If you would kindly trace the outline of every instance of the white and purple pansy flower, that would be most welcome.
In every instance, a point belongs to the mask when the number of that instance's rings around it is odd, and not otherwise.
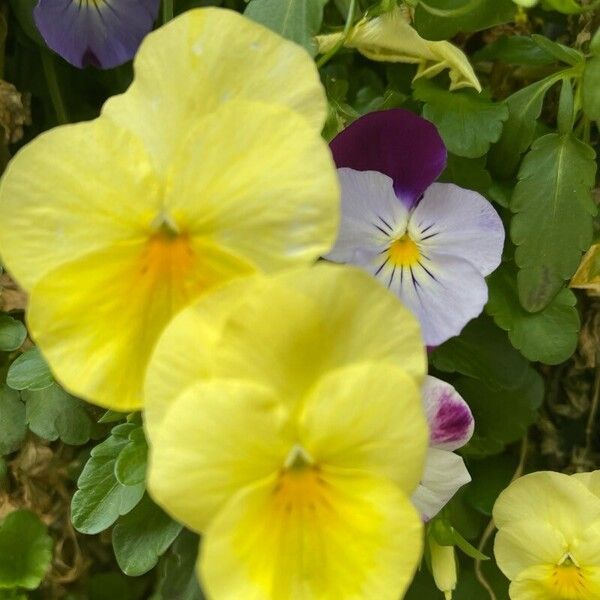
[[[354,264],[367,270],[395,293],[420,321],[425,342],[431,348],[460,333],[468,322],[480,314],[487,300],[486,277],[500,265],[505,234],[501,219],[490,203],[478,193],[450,184],[434,183],[445,167],[447,156],[445,147],[435,127],[428,121],[406,110],[395,109],[365,115],[353,123],[332,141],[331,146],[342,188],[342,217],[337,241],[326,258],[331,261]]]
[[[158,13],[160,0],[40,0],[34,11],[34,19],[37,27],[48,46],[73,65],[80,68],[91,66],[106,69],[118,66],[133,58],[142,40],[152,29]]]
[[[430,429],[430,442],[423,477],[412,498],[413,502],[426,522],[438,514],[462,486],[470,482],[471,478],[462,458],[453,452],[466,444],[473,434],[474,420],[468,405],[451,385],[432,376],[427,376],[423,388],[423,402]]]

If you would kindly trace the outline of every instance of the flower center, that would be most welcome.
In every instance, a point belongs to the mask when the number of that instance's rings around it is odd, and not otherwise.
[[[320,508],[327,504],[325,497],[327,493],[328,486],[322,477],[319,468],[308,454],[300,445],[296,445],[291,450],[280,473],[277,486],[274,492],[274,506],[277,511],[282,511],[287,514],[305,515],[309,513],[313,514]]]
[[[576,565],[569,557],[563,563],[554,567],[551,574],[550,582],[550,586],[553,592],[562,600],[585,600],[589,597],[585,574],[581,568]]]
[[[415,242],[410,237],[407,232],[401,237],[393,241],[389,248],[389,256],[390,260],[395,266],[408,267],[418,264],[420,256],[419,248]]]

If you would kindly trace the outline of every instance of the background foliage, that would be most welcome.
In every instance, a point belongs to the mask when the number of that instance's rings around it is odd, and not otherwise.
[[[525,471],[548,468],[568,472],[600,468],[600,443],[597,414],[600,392],[600,301],[597,284],[576,292],[567,287],[583,255],[598,238],[596,215],[598,195],[588,193],[596,181],[600,110],[600,12],[593,0],[545,0],[526,13],[511,0],[406,0],[414,12],[414,27],[427,40],[451,40],[467,53],[485,89],[448,91],[447,75],[414,81],[415,65],[373,62],[344,47],[317,59],[329,100],[329,117],[323,134],[328,140],[355,118],[370,111],[402,106],[423,115],[437,125],[451,155],[441,180],[479,191],[495,203],[509,233],[502,267],[489,278],[490,298],[484,314],[431,354],[431,372],[453,384],[470,404],[476,419],[475,437],[463,451],[473,478],[428,529],[437,540],[461,547],[458,600],[507,599],[508,582],[484,555],[491,556],[491,509],[498,494],[513,477]],[[99,410],[62,390],[27,335],[23,317],[26,299],[7,274],[1,275],[0,310],[0,600],[27,598],[197,600],[203,597],[193,574],[198,539],[162,512],[144,492],[147,449],[139,414],[125,415]],[[0,6],[0,121],[5,135],[0,140],[0,168],[29,139],[58,124],[94,118],[107,97],[125,90],[132,78],[131,64],[109,71],[73,69],[45,47],[30,17],[35,0],[5,0]],[[175,0],[175,13],[199,6],[218,5],[237,10],[304,46],[315,56],[314,35],[338,31],[365,15],[372,17],[394,7],[396,0]],[[411,600],[440,599],[425,563],[407,596]]]

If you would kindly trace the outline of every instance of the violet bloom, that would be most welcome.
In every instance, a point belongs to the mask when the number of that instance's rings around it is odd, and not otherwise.
[[[80,68],[92,65],[106,70],[122,64],[133,58],[143,38],[151,31],[158,12],[160,0],[40,0],[34,11],[34,19],[38,29],[48,46],[73,65]]]
[[[396,109],[368,114],[353,123],[332,141],[331,146],[342,188],[342,217],[337,242],[326,258],[334,262],[354,264],[367,270],[395,293],[420,321],[425,342],[429,346],[436,346],[459,333],[468,322],[480,314],[487,300],[486,276],[496,269],[500,263],[505,234],[502,222],[492,205],[478,193],[450,184],[434,183],[446,165],[446,149],[436,129],[430,122],[405,110]]]
[[[430,442],[422,481],[413,495],[412,500],[426,522],[434,517],[450,500],[461,487],[471,481],[463,459],[453,452],[466,444],[472,436],[474,427],[474,419],[467,404],[451,385],[432,376],[427,376],[423,389],[423,400],[430,430]]]

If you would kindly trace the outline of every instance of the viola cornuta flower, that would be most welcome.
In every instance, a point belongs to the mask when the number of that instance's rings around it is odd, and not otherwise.
[[[425,520],[430,520],[445,506],[460,488],[470,482],[471,478],[462,458],[453,452],[466,444],[471,438],[474,428],[474,420],[468,405],[450,384],[428,375],[423,386],[423,400],[430,431],[430,439],[424,474],[412,500]]]
[[[364,273],[347,267],[324,265],[268,276],[258,276],[232,282],[176,316],[162,337],[148,372],[145,421],[151,449],[148,485],[152,495],[169,513],[203,535],[199,568],[204,589],[212,599],[251,598],[256,600],[356,598],[390,600],[401,598],[421,557],[422,521],[409,499],[421,477],[427,442],[427,429],[419,388],[425,370],[424,349],[414,317],[390,294]]]
[[[227,280],[258,270],[269,271],[309,264],[332,246],[338,222],[339,188],[330,151],[319,135],[327,107],[316,69],[306,51],[236,13],[218,9],[191,10],[146,38],[135,64],[135,79],[129,91],[108,103],[104,115],[94,121],[61,127],[43,134],[19,152],[4,175],[0,189],[0,245],[6,266],[30,295],[28,319],[30,331],[59,381],[74,394],[103,406],[127,411],[142,406],[142,384],[147,362],[166,323],[189,302]]]
[[[493,516],[498,530],[494,550],[498,566],[511,581],[510,600],[594,600],[600,597],[600,471],[570,476],[555,472],[538,472],[527,475],[513,482],[499,497],[494,508]]]
[[[399,297],[420,320],[426,344],[434,347],[460,332],[467,322],[480,314],[487,300],[486,277],[500,265],[505,231],[500,218],[490,203],[478,193],[451,184],[433,183],[443,170],[446,162],[446,149],[435,127],[427,121],[405,110],[397,109],[368,114],[353,123],[333,140],[331,144],[342,188],[342,222],[335,246],[326,258],[335,262],[355,264],[370,272]]]
[[[118,66],[132,59],[144,37],[152,30],[159,8],[160,0],[40,0],[34,11],[35,23],[48,46],[73,65],[80,68],[91,66],[107,69]]]

